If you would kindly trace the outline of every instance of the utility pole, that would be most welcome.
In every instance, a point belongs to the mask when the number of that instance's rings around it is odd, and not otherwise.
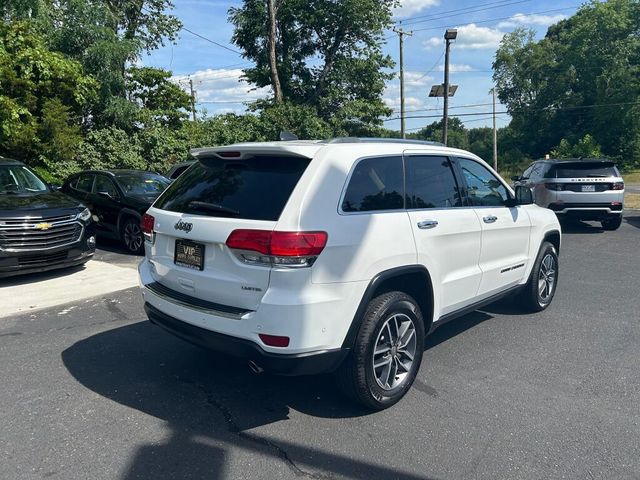
[[[412,32],[405,32],[401,27],[397,29],[394,28],[393,31],[398,34],[399,38],[399,45],[400,51],[399,56],[400,62],[400,89],[401,105],[400,103],[401,111],[400,117],[401,121],[401,138],[406,138],[405,125],[405,105],[404,82],[404,58],[403,54],[404,46],[404,35],[412,36]]]
[[[191,109],[193,121],[196,122],[196,118],[195,99],[195,92],[193,86],[193,82],[191,78],[189,78],[189,82],[191,99]]]
[[[443,120],[443,143],[446,147],[448,138],[448,110],[449,88],[449,68],[450,46],[451,41],[456,39],[457,35],[457,29],[447,29],[444,36],[446,45],[445,50],[444,84],[444,97]]]
[[[495,88],[496,87],[492,88],[493,104],[493,164],[494,170],[498,171],[497,148],[497,139],[496,116],[496,95]]]

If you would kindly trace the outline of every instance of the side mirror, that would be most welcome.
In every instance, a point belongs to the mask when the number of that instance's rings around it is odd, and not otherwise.
[[[529,188],[524,186],[515,186],[515,199],[517,205],[529,205],[534,203],[533,191]]]
[[[54,191],[57,191],[61,189],[61,186],[57,184],[49,184],[49,188]]]
[[[515,182],[517,182],[521,180],[521,177],[517,175],[515,175],[511,177],[511,180]]]

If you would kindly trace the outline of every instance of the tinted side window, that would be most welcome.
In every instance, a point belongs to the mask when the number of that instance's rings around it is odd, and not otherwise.
[[[534,181],[536,181],[540,179],[542,175],[543,164],[541,163],[535,163],[532,170],[530,174],[530,179]]]
[[[408,203],[407,208],[419,209],[424,208],[445,208],[461,206],[462,204],[460,195],[449,159],[441,156],[407,156],[405,161],[407,176],[407,195]]]
[[[531,173],[535,165],[536,164],[532,164],[522,173],[521,177],[524,179],[528,179],[531,177]]]
[[[403,161],[401,156],[393,156],[391,157],[379,157],[364,159],[357,163],[349,182],[342,204],[342,211],[347,212],[358,212],[388,210],[395,210],[404,208],[404,198]]]
[[[110,196],[115,197],[117,196],[117,191],[115,187],[110,179],[102,175],[98,175],[95,182],[94,189],[94,193],[107,192]]]
[[[491,172],[478,162],[460,157],[459,162],[467,187],[466,193],[470,205],[475,206],[503,206],[505,201],[510,197],[506,188]]]
[[[77,183],[75,187],[78,190],[85,192],[91,192],[93,183],[94,176],[90,174],[82,174],[79,178]]]

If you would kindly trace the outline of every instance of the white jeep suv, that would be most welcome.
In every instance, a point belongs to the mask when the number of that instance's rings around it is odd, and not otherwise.
[[[142,219],[146,256],[138,268],[146,312],[153,323],[186,340],[225,353],[247,358],[254,369],[294,375],[335,371],[342,389],[362,404],[377,410],[398,402],[411,386],[421,363],[426,334],[447,321],[507,295],[519,295],[524,308],[539,312],[551,303],[557,284],[561,230],[554,212],[532,204],[531,190],[519,186],[515,192],[483,161],[472,153],[423,142],[351,138],[326,141],[292,141],[244,144],[193,150],[192,155],[198,160],[166,190]]]

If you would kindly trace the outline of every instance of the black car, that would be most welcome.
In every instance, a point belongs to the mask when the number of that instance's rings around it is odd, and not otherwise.
[[[102,170],[100,171],[84,171],[69,177],[62,187],[63,192],[85,203],[90,209],[97,228],[98,235],[121,240],[128,250],[133,253],[141,253],[144,248],[144,239],[140,224],[142,216],[160,194],[170,184],[169,180],[162,176],[151,172],[135,170]]]
[[[89,210],[80,202],[67,196],[48,185],[36,174],[21,162],[0,157],[0,278],[23,273],[31,273],[84,264],[93,256],[95,249],[95,233]]]

